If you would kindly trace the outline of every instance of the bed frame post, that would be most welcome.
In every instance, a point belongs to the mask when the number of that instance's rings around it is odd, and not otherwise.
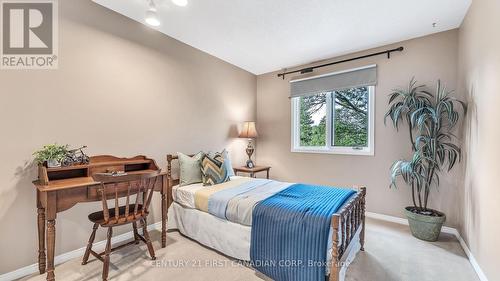
[[[363,251],[364,251],[365,238],[365,215],[366,191],[366,187],[364,186],[360,188],[361,192],[361,211],[362,227],[360,235],[360,242],[361,246],[360,250]]]
[[[339,227],[341,223],[341,216],[335,213],[332,217],[332,221],[331,223],[333,227],[332,250],[332,254],[331,267],[329,281],[339,281],[340,275],[339,277],[340,269],[340,263],[339,240]]]
[[[173,159],[173,156],[169,154],[168,156],[167,154],[167,175],[170,180],[171,177],[172,167],[172,163],[171,163]]]
[[[169,154],[167,156],[167,185],[168,199],[167,206],[170,207],[170,204],[171,206],[173,200],[172,191],[172,165],[173,155]]]

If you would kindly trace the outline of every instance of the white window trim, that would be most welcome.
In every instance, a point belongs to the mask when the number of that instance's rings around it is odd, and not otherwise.
[[[361,149],[357,149],[349,147],[336,147],[332,146],[332,135],[334,132],[331,122],[333,120],[332,115],[334,112],[327,103],[327,116],[326,121],[327,131],[327,136],[326,145],[321,147],[306,147],[300,146],[300,134],[298,131],[300,130],[299,121],[299,98],[291,98],[291,152],[298,153],[308,153],[331,154],[351,155],[370,156],[374,156],[375,116],[375,86],[369,86],[368,101],[369,123],[368,132],[368,146]],[[327,99],[331,99],[332,98],[330,94],[328,94]]]

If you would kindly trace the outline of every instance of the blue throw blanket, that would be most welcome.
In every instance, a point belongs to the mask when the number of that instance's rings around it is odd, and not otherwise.
[[[277,281],[302,281],[325,280],[326,256],[331,217],[355,191],[348,189],[344,189],[300,184],[296,184],[268,198],[256,205],[253,211],[250,254],[252,265],[261,272]]]

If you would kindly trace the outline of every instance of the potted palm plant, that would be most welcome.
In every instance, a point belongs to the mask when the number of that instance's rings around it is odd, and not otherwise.
[[[456,143],[456,138],[453,131],[460,118],[458,107],[462,108],[465,115],[467,104],[451,96],[452,91],[447,91],[443,85],[438,81],[435,94],[426,91],[424,85],[417,86],[416,80],[412,79],[407,90],[395,90],[390,94],[389,103],[389,109],[385,116],[385,120],[389,117],[394,127],[399,130],[401,123],[407,123],[413,155],[410,160],[399,160],[394,162],[391,168],[391,187],[396,187],[396,180],[400,177],[411,189],[413,206],[406,207],[405,211],[412,234],[417,238],[428,241],[436,241],[441,231],[442,226],[446,219],[445,213],[428,208],[429,197],[433,187],[439,187],[439,175],[450,171],[460,159],[461,149]]]

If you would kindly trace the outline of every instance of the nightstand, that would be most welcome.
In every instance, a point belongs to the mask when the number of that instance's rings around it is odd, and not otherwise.
[[[238,172],[242,173],[246,173],[250,175],[250,177],[254,178],[256,173],[266,171],[266,178],[269,179],[270,168],[272,168],[269,166],[255,166],[254,168],[242,167],[234,167],[233,169],[235,172],[235,174],[238,174]]]

